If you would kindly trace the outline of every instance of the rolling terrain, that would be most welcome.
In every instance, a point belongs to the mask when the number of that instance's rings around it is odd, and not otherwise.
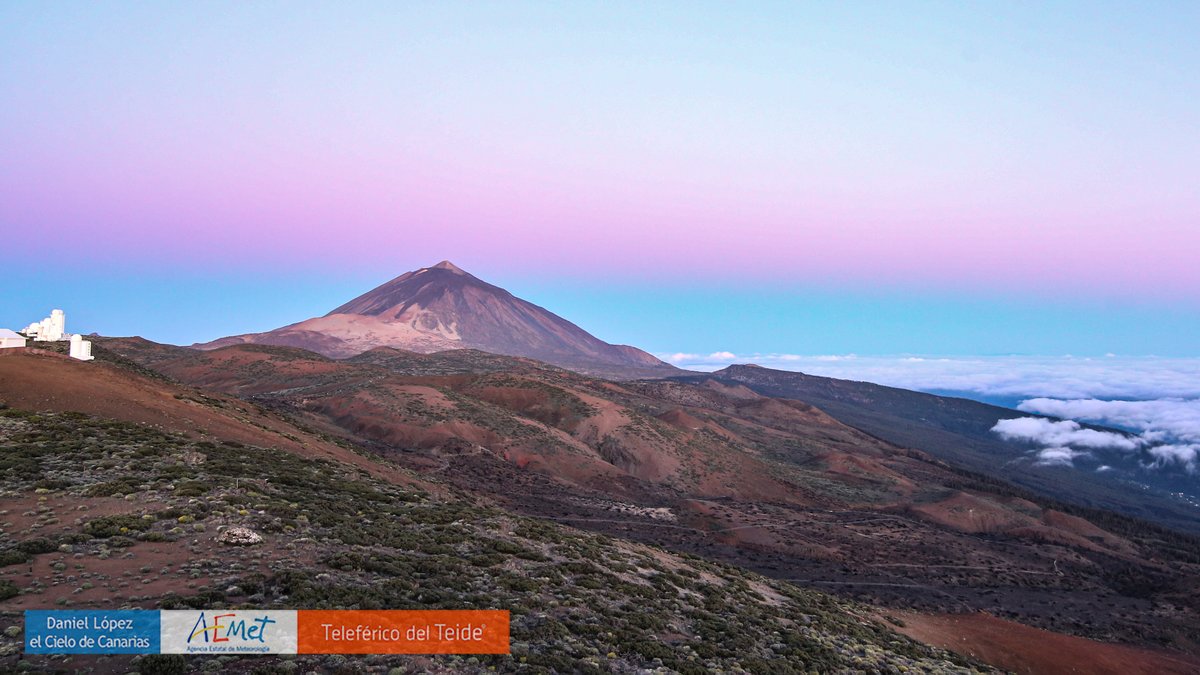
[[[967,399],[929,394],[869,383],[835,379],[748,365],[735,365],[712,373],[685,375],[674,379],[693,383],[714,381],[748,388],[761,394],[803,401],[816,406],[842,422],[894,444],[923,451],[953,465],[992,476],[1053,498],[1087,507],[1117,512],[1200,535],[1200,519],[1194,506],[1173,493],[1185,488],[1195,490],[1192,476],[1178,476],[1140,469],[1136,458],[1114,453],[1096,458],[1091,464],[1110,464],[1115,470],[1101,473],[1067,467],[1035,466],[1029,454],[1033,447],[1004,440],[991,430],[999,420],[1031,416],[1024,413]]]
[[[84,363],[63,357],[51,347],[6,350],[0,360],[0,666],[3,671],[127,673],[232,672],[491,672],[642,672],[653,668],[688,673],[773,670],[974,672],[984,665],[911,640],[892,631],[866,607],[733,567],[520,515],[435,477],[424,478],[375,453],[347,444],[241,399],[191,388],[139,368],[100,347],[97,362]],[[340,656],[23,656],[20,610],[46,608],[498,608],[512,611],[512,655],[476,657]],[[302,352],[280,362],[294,375],[325,359]],[[246,528],[261,539],[248,545],[233,545],[226,535]],[[242,347],[224,353],[278,348]]]
[[[944,669],[985,662],[1015,671],[1062,671],[1062,653],[1036,644],[1060,644],[1088,672],[1188,672],[1200,666],[1200,540],[1183,532],[1195,519],[1172,502],[1100,481],[1071,483],[1022,463],[1027,449],[995,437],[990,427],[1019,412],[959,399],[740,365],[710,374],[685,374],[633,348],[608,345],[561,319],[444,263],[406,274],[312,321],[188,349],[135,338],[95,338],[95,363],[68,360],[56,343],[0,352],[0,438],[5,444],[0,511],[10,542],[0,547],[0,581],[10,610],[36,605],[59,588],[88,579],[56,604],[121,602],[145,607],[226,602],[263,606],[511,607],[519,616],[513,639],[522,661],[405,660],[419,669],[611,670],[768,670],[768,662],[824,671],[856,667]],[[264,534],[264,544],[229,558],[218,536],[229,527],[249,527]],[[111,561],[116,548],[145,560],[142,594],[130,591],[128,563]],[[72,660],[73,667],[121,670],[131,661]],[[638,606],[645,608],[613,632],[596,627]],[[815,635],[790,623],[796,614],[819,617]],[[107,520],[63,516],[72,502]],[[641,555],[659,562],[649,571],[618,560]],[[891,629],[961,656],[907,643]],[[747,595],[727,574],[752,579]],[[739,610],[712,614],[732,597]],[[172,569],[183,558],[211,562]],[[1113,511],[1168,523],[1172,529]]]
[[[717,561],[892,610],[930,614],[976,612],[1063,634],[1194,655],[1200,642],[1200,543],[1191,537],[1115,514],[1071,506],[948,464],[928,453],[899,446],[847,425],[811,403],[763,395],[741,384],[717,379],[610,382],[533,361],[466,350],[420,355],[381,347],[341,361],[293,348],[244,344],[202,352],[129,339],[104,340],[102,348],[202,390],[242,398],[321,434],[364,447],[431,480],[442,481],[505,509]]]

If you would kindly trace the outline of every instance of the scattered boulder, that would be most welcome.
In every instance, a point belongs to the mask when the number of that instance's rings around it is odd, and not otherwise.
[[[221,532],[218,536],[217,541],[226,545],[239,546],[248,546],[261,543],[263,540],[262,536],[249,528],[237,526],[239,527],[231,527]]]

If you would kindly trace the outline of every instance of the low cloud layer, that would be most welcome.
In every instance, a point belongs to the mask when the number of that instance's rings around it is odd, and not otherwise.
[[[1044,466],[1073,466],[1076,458],[1089,455],[1088,453],[1067,447],[1049,447],[1038,451],[1037,456],[1038,458],[1036,464]]]
[[[1006,440],[1044,446],[1036,452],[1038,465],[1061,466],[1073,466],[1076,459],[1083,457],[1092,457],[1092,451],[1110,450],[1131,456],[1145,469],[1181,469],[1188,473],[1196,473],[1200,468],[1200,443],[1179,442],[1179,438],[1149,423],[1147,431],[1139,435],[1088,429],[1073,420],[1058,421],[1039,417],[1025,417],[999,420],[991,430]],[[1044,399],[1039,407],[1055,410],[1058,404],[1073,402]],[[1102,402],[1115,404],[1136,403],[1120,401]],[[1100,466],[1097,471],[1110,470],[1110,466]],[[1061,409],[1049,415],[1067,411]]]
[[[1150,448],[1147,452],[1155,458],[1154,464],[1158,467],[1179,467],[1190,473],[1198,473],[1198,460],[1200,460],[1200,445],[1190,444],[1188,445],[1167,445]]]
[[[1089,399],[1200,399],[1200,358],[1121,357],[1115,355],[1091,358],[1066,356],[1054,357],[1007,356],[988,357],[864,356],[854,355],[742,354],[719,351],[709,354],[664,354],[659,356],[683,368],[710,372],[734,363],[755,363],[763,366],[843,379],[866,381],[909,389],[961,391],[980,395],[1022,398]]]
[[[1070,420],[1058,421],[1034,417],[1018,418],[1001,420],[991,429],[1006,440],[1035,443],[1057,448],[1113,449],[1131,452],[1143,446],[1145,440],[1123,434],[1082,428],[1081,424]]]
[[[1150,466],[1157,468],[1180,468],[1190,473],[1200,472],[1200,400],[1163,399],[1148,401],[1109,401],[1094,399],[1061,400],[1045,398],[1035,398],[1023,402],[1017,407],[1023,411],[1119,427],[1140,432],[1138,439],[1146,449]],[[999,423],[995,431],[1002,434]]]
[[[1164,399],[1145,401],[1084,399],[1063,400],[1047,398],[1034,398],[1021,403],[1017,408],[1023,411],[1129,429],[1152,435],[1156,434],[1184,441],[1200,443],[1200,399]]]

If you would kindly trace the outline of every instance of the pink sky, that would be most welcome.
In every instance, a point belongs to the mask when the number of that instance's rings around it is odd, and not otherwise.
[[[28,259],[52,255],[89,267],[396,271],[448,257],[466,266],[590,278],[928,288],[1163,301],[1200,299],[1200,206],[1195,67],[1200,65],[1186,7],[1122,17],[1118,12],[1043,12],[1018,8],[906,10],[891,24],[887,9],[782,9],[770,17],[717,7],[661,7],[652,17],[625,10],[368,6],[354,16],[314,7],[279,18],[270,7],[228,6],[228,12],[8,9],[0,63],[0,215],[7,254]]]

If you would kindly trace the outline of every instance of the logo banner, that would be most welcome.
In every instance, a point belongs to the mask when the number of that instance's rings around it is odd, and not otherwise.
[[[26,610],[25,653],[33,654],[510,654],[510,612],[506,610],[283,610],[207,609],[193,610]]]

